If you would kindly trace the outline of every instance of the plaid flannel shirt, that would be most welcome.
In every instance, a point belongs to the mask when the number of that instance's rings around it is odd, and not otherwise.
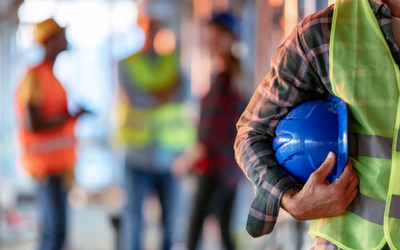
[[[255,238],[272,232],[278,216],[282,194],[291,189],[301,188],[301,185],[281,168],[276,160],[272,146],[272,141],[275,135],[275,130],[280,120],[284,118],[293,108],[305,102],[329,97],[334,95],[332,91],[329,73],[329,49],[331,28],[334,6],[332,5],[324,10],[306,18],[296,27],[287,39],[274,53],[271,60],[272,64],[271,71],[263,80],[255,92],[248,106],[237,124],[238,132],[235,144],[236,158],[241,168],[256,187],[256,196],[251,206],[247,223],[247,231]],[[384,4],[378,1],[369,0],[370,4],[389,47],[396,62],[400,64],[400,52],[395,42],[391,24],[391,16],[389,8]]]
[[[208,166],[204,174],[213,178],[221,184],[230,189],[234,190],[243,174],[239,169],[235,158],[233,146],[237,132],[235,125],[243,112],[247,103],[233,87],[234,75],[226,71],[217,75],[213,82],[209,92],[201,101],[200,118],[198,129],[198,133],[199,141],[207,148],[207,158]]]

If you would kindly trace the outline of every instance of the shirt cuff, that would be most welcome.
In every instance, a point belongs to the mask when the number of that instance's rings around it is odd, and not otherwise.
[[[249,234],[253,237],[259,237],[271,233],[273,230],[278,217],[282,195],[287,191],[291,189],[300,189],[302,185],[289,175],[280,167],[274,167],[266,176],[260,188],[258,188],[256,196],[251,206],[247,222],[246,228]]]

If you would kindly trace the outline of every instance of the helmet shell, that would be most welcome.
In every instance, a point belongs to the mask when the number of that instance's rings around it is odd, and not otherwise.
[[[336,97],[332,97],[327,100],[310,101],[295,108],[279,123],[275,132],[276,136],[273,141],[273,147],[276,152],[275,156],[282,167],[294,177],[304,183],[308,180],[309,176],[324,162],[330,150],[336,154],[336,162],[334,167],[325,180],[332,182],[339,177],[347,163],[347,125],[348,121],[346,104],[340,99]]]

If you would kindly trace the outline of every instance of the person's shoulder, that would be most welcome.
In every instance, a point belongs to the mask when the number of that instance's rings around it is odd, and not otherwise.
[[[40,104],[41,96],[41,86],[37,76],[38,76],[38,72],[37,71],[41,68],[37,66],[28,70],[25,76],[22,80],[18,87],[17,93],[19,93],[19,97],[21,102],[26,103],[30,103],[36,105]]]
[[[319,27],[317,26],[326,25],[331,25],[333,16],[334,8],[334,3],[321,11],[317,12],[306,17],[302,20],[298,26],[299,30],[299,33],[303,33],[314,29]]]
[[[297,27],[297,34],[303,45],[306,52],[322,46],[327,46],[330,42],[330,35],[332,23],[333,14],[334,10],[334,3],[326,8],[314,14],[310,15],[306,17],[301,21]]]
[[[37,76],[40,70],[40,65],[36,65],[36,66],[29,68],[26,72],[23,78],[22,77],[21,85],[25,87],[26,86],[34,84],[37,84]]]

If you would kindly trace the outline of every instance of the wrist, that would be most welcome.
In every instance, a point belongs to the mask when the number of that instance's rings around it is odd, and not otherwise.
[[[294,205],[295,201],[295,196],[298,192],[298,190],[292,189],[290,189],[284,193],[281,199],[281,208],[283,209],[293,216],[293,212],[296,211],[291,208],[296,207],[296,205]]]

